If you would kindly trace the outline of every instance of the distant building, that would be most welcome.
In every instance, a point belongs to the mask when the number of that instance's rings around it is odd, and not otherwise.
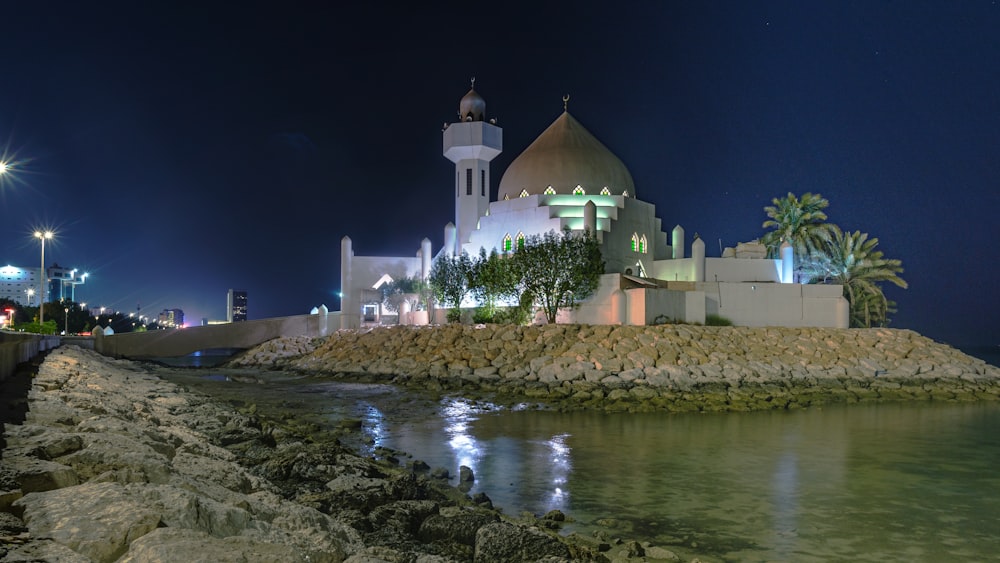
[[[184,314],[182,309],[164,309],[158,316],[158,324],[162,326],[171,327],[184,327]]]
[[[66,300],[76,302],[75,291],[75,287],[84,283],[89,274],[84,274],[77,276],[78,269],[74,268],[73,269],[61,267],[58,263],[54,263],[51,267],[47,268],[48,296],[48,301],[62,301]]]
[[[61,267],[56,262],[51,267],[47,268],[46,282],[44,286],[45,295],[39,297],[38,293],[43,289],[39,276],[40,268],[26,268],[8,265],[0,268],[0,298],[5,298],[24,306],[36,306],[41,302],[61,301],[66,300],[75,301],[75,286],[85,283],[88,274],[77,275],[78,270]]]
[[[37,293],[39,289],[39,274],[40,268],[24,268],[7,265],[0,268],[0,299],[8,299],[23,306],[37,306],[38,302]]]
[[[227,318],[228,322],[241,322],[247,320],[247,292],[244,290],[239,290],[229,289],[227,296]]]

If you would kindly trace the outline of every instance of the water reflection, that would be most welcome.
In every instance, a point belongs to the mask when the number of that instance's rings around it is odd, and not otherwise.
[[[485,492],[508,513],[529,512],[540,515],[556,507],[577,520],[566,529],[584,531],[602,517],[619,521],[622,535],[669,546],[680,553],[730,561],[884,561],[985,560],[994,558],[1000,535],[1000,403],[857,405],[800,411],[705,415],[566,413],[498,410],[491,405],[453,400],[438,401],[387,386],[301,385],[297,387],[246,386],[243,393],[259,393],[258,401],[302,403],[301,414],[320,413],[334,421],[344,416],[363,418],[365,432],[381,446],[402,450],[432,465],[456,472],[459,465],[472,467],[477,478],[470,493]],[[204,381],[228,392],[242,384]]]
[[[456,466],[465,466],[470,468],[474,474],[478,471],[478,462],[482,454],[474,439],[468,432],[468,424],[475,419],[474,415],[477,411],[470,402],[463,400],[446,400],[445,405],[441,411],[444,418],[445,430],[448,436],[448,444],[453,450],[456,461]]]
[[[451,411],[443,424],[448,429],[447,452],[422,439],[420,447],[403,433],[390,436],[396,447],[436,459],[443,464],[475,463],[475,490],[483,491],[507,511],[541,514],[556,507],[574,516],[578,530],[606,516],[618,519],[629,533],[668,545],[695,542],[710,552],[728,560],[908,560],[989,553],[1000,538],[1000,478],[991,467],[1000,461],[1000,440],[991,429],[1000,424],[1000,406],[993,404],[957,405],[918,404],[835,407],[811,411],[709,415],[627,414]]]
[[[368,438],[366,442],[370,444],[373,449],[383,447],[385,438],[387,432],[384,413],[376,406],[369,404],[363,404],[362,407],[364,409],[363,428]]]

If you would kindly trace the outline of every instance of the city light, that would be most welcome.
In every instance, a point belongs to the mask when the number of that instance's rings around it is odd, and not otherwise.
[[[52,231],[35,231],[34,236],[41,240],[41,259],[40,282],[41,290],[39,296],[39,325],[44,325],[44,301],[46,293],[45,289],[46,279],[45,260],[44,256],[45,252],[45,240],[53,238],[54,234]]]

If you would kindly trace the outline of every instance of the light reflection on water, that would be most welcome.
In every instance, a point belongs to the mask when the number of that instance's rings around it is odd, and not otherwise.
[[[510,514],[526,511],[539,515],[557,507],[579,521],[569,528],[587,531],[598,518],[618,518],[623,532],[664,545],[700,546],[692,550],[728,560],[833,561],[906,561],[992,558],[1000,541],[1000,437],[1000,404],[922,404],[837,406],[805,411],[707,415],[564,413],[542,412],[484,412],[449,404],[441,409],[441,426],[448,438],[434,446],[432,422],[404,423],[386,440],[393,447],[419,456],[432,465],[472,467],[477,477],[472,492],[485,492]]]
[[[247,386],[246,393],[260,393],[259,400],[301,402],[301,413],[320,413],[333,424],[343,416],[360,418],[370,443],[402,451],[456,475],[461,464],[473,469],[476,479],[469,493],[484,492],[509,515],[526,511],[538,515],[558,508],[576,520],[565,529],[587,531],[600,518],[616,518],[620,535],[668,546],[683,556],[697,555],[707,561],[903,561],[986,560],[995,558],[1000,531],[1000,403],[951,404],[929,403],[837,406],[801,411],[706,415],[654,413],[623,414],[502,411],[486,403],[449,399],[439,401],[387,386],[311,382],[286,386]]]

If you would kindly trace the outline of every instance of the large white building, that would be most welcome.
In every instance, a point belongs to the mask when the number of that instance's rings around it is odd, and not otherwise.
[[[37,306],[39,302],[37,294],[40,290],[39,277],[40,268],[24,268],[7,265],[0,268],[0,297],[17,303],[24,306]]]
[[[455,164],[455,221],[444,227],[444,243],[435,255],[465,252],[476,256],[481,248],[514,253],[527,236],[566,229],[576,232],[587,230],[596,233],[605,263],[605,274],[596,293],[576,310],[564,312],[559,321],[601,324],[647,324],[667,319],[704,323],[707,314],[719,315],[744,326],[848,326],[848,308],[840,286],[792,284],[793,254],[789,246],[782,247],[782,259],[766,259],[762,245],[753,241],[725,251],[722,258],[705,257],[705,243],[696,235],[688,247],[682,226],[665,233],[654,205],[641,200],[630,172],[620,160],[565,109],[553,122],[511,163],[500,180],[497,201],[490,201],[490,161],[502,152],[502,129],[487,117],[485,101],[473,88],[459,101],[459,121],[446,126],[443,133],[443,155]],[[344,237],[341,244],[342,328],[352,328],[381,319],[379,285],[402,276],[428,276],[433,258],[431,241],[425,237],[415,255],[407,257],[355,256],[351,238]],[[427,322],[428,314],[401,311],[401,320],[418,323]]]

